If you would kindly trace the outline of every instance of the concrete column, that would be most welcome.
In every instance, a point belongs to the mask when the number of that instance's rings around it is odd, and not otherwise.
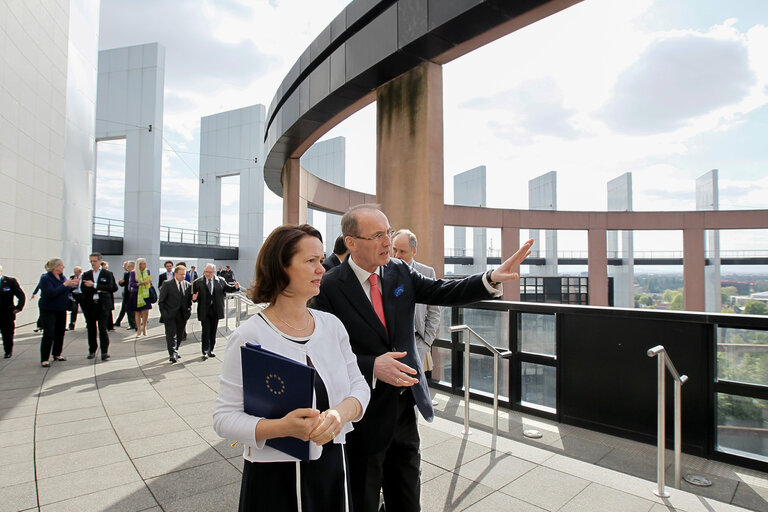
[[[532,210],[557,210],[557,190],[556,179],[557,175],[554,170],[529,181],[529,208]],[[541,255],[541,250],[539,229],[529,231],[529,238],[533,238],[535,241],[532,247],[532,256],[545,257],[545,264],[540,271],[542,276],[558,276],[557,230],[545,230],[544,235],[546,242],[545,254]]]
[[[263,163],[263,135],[266,112],[264,105],[253,105],[247,107],[219,113],[201,118],[200,139],[200,175],[198,213],[198,230],[214,233],[210,243],[220,243],[217,233],[234,233],[232,226],[221,226],[221,178],[231,176],[239,176],[239,260],[217,260],[217,264],[230,265],[241,283],[247,283],[251,278],[257,255],[263,240],[264,196]]]
[[[630,308],[634,307],[634,265],[633,242],[633,231],[626,230],[622,231],[613,231],[608,231],[608,257],[621,259],[621,265],[609,267],[609,275],[613,277],[614,295],[614,303],[616,307]],[[628,172],[608,182],[607,187],[607,199],[608,211],[632,211],[632,174]],[[621,241],[621,249],[619,249],[619,237]]]
[[[419,236],[419,260],[435,269],[437,276],[442,276],[444,269],[444,236],[443,213],[444,206],[443,173],[443,132],[442,67],[429,61],[424,63],[377,89],[377,166],[376,189],[377,197],[392,226],[406,226]]]
[[[698,227],[684,228],[683,233],[683,251],[684,303],[684,309],[688,311],[705,311],[705,255],[704,230]]]
[[[707,230],[705,234],[705,246],[711,263],[705,266],[705,311],[719,313],[722,308],[721,283],[720,254],[719,231],[715,230]],[[719,209],[718,169],[714,169],[696,179],[696,209],[715,211]]]
[[[151,271],[156,272],[160,257],[160,229],[163,123],[164,75],[165,49],[157,43],[99,51],[98,84],[96,115],[96,140],[126,139],[125,201],[124,206],[124,259],[146,258]]]
[[[501,227],[501,253],[502,261],[516,252],[520,247],[520,228]],[[520,301],[520,280],[517,280],[504,283],[503,300],[516,301]]]
[[[486,199],[486,166],[479,166],[454,176],[454,205],[482,207],[487,206]],[[469,275],[480,272],[485,271],[487,267],[487,230],[483,227],[472,228],[454,227],[454,249],[466,249],[466,243],[467,229],[473,233],[473,265],[455,265],[455,273],[459,275],[465,274]]]
[[[602,306],[608,306],[608,290],[607,257],[606,230],[604,229],[596,228],[588,230],[588,279],[589,305]]]
[[[292,158],[287,160],[283,168],[282,174],[283,188],[283,223],[298,224],[306,222],[307,216],[307,207],[306,194],[301,195],[302,183],[300,161],[298,158]]]

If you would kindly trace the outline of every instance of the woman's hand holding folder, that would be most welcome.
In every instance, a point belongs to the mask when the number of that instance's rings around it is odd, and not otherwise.
[[[311,434],[320,422],[320,410],[309,408],[299,408],[290,412],[280,419],[262,419],[257,423],[255,431],[255,438],[257,441],[277,438],[282,437],[292,437],[297,438],[303,441],[309,441]]]

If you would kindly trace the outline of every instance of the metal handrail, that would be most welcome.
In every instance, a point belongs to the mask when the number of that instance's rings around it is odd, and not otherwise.
[[[499,358],[508,358],[512,355],[512,351],[500,351],[485,340],[467,325],[450,326],[451,333],[461,331],[465,331],[465,358],[464,362],[465,410],[464,427],[463,434],[468,435],[472,433],[469,428],[469,412],[470,378],[469,372],[470,362],[470,346],[471,334],[492,352],[494,357],[494,393],[493,400],[494,422],[493,432],[494,436],[498,434],[498,368]]]
[[[658,400],[657,423],[657,488],[653,493],[660,497],[670,497],[665,488],[665,442],[666,438],[665,419],[665,369],[669,371],[674,379],[674,455],[675,477],[675,487],[679,489],[681,484],[681,387],[689,378],[685,375],[681,376],[669,358],[665,349],[661,344],[646,351],[649,357],[658,357]]]
[[[235,322],[235,326],[239,327],[242,315],[242,306],[244,303],[246,308],[245,310],[246,316],[248,316],[250,307],[257,307],[261,308],[262,306],[251,301],[245,293],[240,291],[225,295],[226,301],[234,300],[236,301],[235,310],[236,308]],[[229,317],[229,306],[225,307],[225,327],[229,329],[228,323]]]

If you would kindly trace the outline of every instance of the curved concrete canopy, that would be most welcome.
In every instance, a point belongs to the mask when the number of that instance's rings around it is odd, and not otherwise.
[[[298,157],[314,142],[336,124],[375,99],[375,89],[426,60],[443,64],[501,37],[581,1],[576,0],[416,0],[354,0],[320,34],[302,54],[281,83],[268,111],[265,138],[266,159],[264,167],[264,179],[271,190],[279,196],[283,195],[282,170],[287,159]]]

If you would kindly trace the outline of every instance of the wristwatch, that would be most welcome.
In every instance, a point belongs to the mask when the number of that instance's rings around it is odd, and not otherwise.
[[[493,286],[491,287],[496,287],[502,283],[493,281],[491,277],[493,270],[488,270],[485,275],[485,277],[489,285]]]

